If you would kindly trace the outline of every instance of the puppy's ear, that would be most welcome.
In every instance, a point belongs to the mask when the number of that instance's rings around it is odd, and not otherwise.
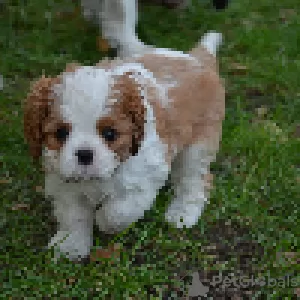
[[[134,79],[135,74],[131,72],[128,72],[121,76],[121,95],[122,99],[121,103],[122,107],[122,110],[125,115],[131,119],[133,125],[132,140],[132,144],[131,155],[136,155],[140,147],[141,142],[144,136],[144,129],[146,114],[146,110],[142,96],[141,90],[142,88]]]
[[[31,89],[26,98],[24,106],[24,134],[25,138],[29,145],[29,150],[31,155],[36,159],[40,157],[42,153],[43,133],[43,128],[45,120],[48,115],[49,111],[49,106],[54,100],[51,94],[51,88],[54,84],[59,83],[59,78],[48,78],[43,76],[31,85]]]

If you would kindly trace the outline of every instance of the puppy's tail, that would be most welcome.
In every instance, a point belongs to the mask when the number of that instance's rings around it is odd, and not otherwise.
[[[211,32],[206,33],[201,39],[199,44],[203,47],[211,54],[214,56],[216,56],[218,49],[222,43],[222,34],[214,31],[209,31]]]
[[[218,49],[222,42],[222,34],[214,31],[209,31],[211,32],[206,33],[197,44],[189,53],[192,56],[199,60],[202,64],[215,69],[217,68],[216,57],[216,56]]]

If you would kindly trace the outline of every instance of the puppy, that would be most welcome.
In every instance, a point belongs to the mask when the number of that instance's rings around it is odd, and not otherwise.
[[[174,197],[165,215],[167,221],[179,228],[192,226],[197,223],[208,197],[206,177],[209,173],[209,165],[215,158],[221,135],[222,121],[224,117],[225,93],[222,81],[219,77],[215,55],[221,40],[220,33],[211,32],[204,36],[198,45],[188,53],[166,49],[152,49],[147,52],[122,60],[103,61],[95,66],[69,66],[63,73],[56,77],[42,77],[33,84],[25,103],[24,122],[24,132],[32,156],[37,159],[42,156],[46,170],[45,187],[46,195],[53,196],[54,212],[59,224],[59,230],[49,243],[49,247],[55,246],[57,255],[64,254],[74,260],[88,255],[92,244],[92,230],[94,218],[100,230],[109,233],[121,231],[144,216],[144,212],[150,209],[158,192],[170,174],[174,188]]]

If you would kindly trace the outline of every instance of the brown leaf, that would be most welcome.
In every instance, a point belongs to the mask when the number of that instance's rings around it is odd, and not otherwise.
[[[95,249],[97,250],[90,254],[90,261],[94,262],[103,259],[108,259],[112,258],[117,257],[120,255],[120,246],[117,244],[113,244],[115,245],[109,245],[107,249]]]
[[[297,11],[294,9],[281,9],[279,12],[279,19],[283,22],[284,22],[293,17],[297,15]]]
[[[268,108],[265,106],[260,106],[262,107],[258,107],[256,110],[256,113],[258,117],[262,117],[266,115],[268,111]]]
[[[67,285],[71,285],[73,284],[78,280],[76,278],[72,277],[68,278],[66,280]]]
[[[242,75],[247,73],[248,67],[244,65],[242,65],[238,63],[231,63],[229,66],[229,73],[235,75]]]
[[[34,188],[36,192],[41,193],[44,191],[43,187],[41,186],[35,186],[35,188]]]
[[[294,131],[293,136],[296,138],[300,138],[300,124],[296,125],[296,127]]]
[[[108,44],[107,40],[101,37],[97,37],[96,41],[98,50],[102,52],[107,52],[110,48],[109,44]]]
[[[277,254],[277,258],[282,259],[283,259],[288,263],[293,265],[296,264],[300,263],[300,255],[296,252],[278,252]]]
[[[12,178],[1,178],[0,180],[0,184],[8,184],[12,183]]]
[[[21,210],[25,211],[29,210],[30,206],[31,205],[23,203],[20,203],[16,204],[13,206],[11,208],[12,211],[17,211]]]
[[[264,94],[262,90],[258,88],[248,88],[246,91],[246,97],[249,98],[256,98],[264,96]]]

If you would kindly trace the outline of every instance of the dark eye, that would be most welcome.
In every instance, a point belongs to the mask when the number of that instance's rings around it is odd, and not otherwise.
[[[104,128],[103,128],[101,133],[103,137],[106,141],[111,142],[116,140],[118,136],[118,132],[114,129],[110,127],[106,127]]]
[[[55,133],[55,136],[58,141],[64,142],[67,138],[69,134],[69,130],[66,126],[62,126],[58,128],[57,129]]]

